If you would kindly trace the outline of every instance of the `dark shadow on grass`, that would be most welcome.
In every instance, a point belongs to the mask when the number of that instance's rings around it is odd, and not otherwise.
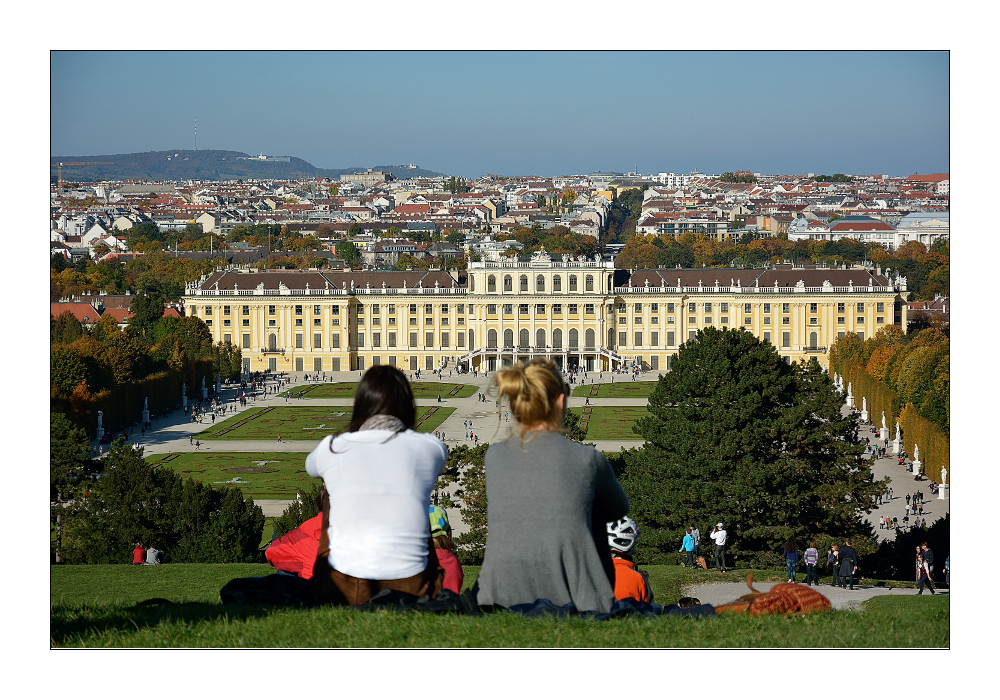
[[[113,631],[129,632],[158,626],[163,622],[203,623],[226,619],[240,621],[266,617],[274,612],[294,607],[264,604],[179,603],[165,603],[156,604],[77,606],[52,605],[50,619],[50,642],[52,646],[59,646],[80,639],[87,639],[100,634]]]

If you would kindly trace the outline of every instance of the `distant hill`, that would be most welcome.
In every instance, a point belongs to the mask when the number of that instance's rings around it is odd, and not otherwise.
[[[289,179],[323,177],[337,179],[340,175],[364,171],[367,167],[353,167],[338,169],[318,168],[299,158],[289,157],[288,162],[250,159],[254,157],[247,153],[219,150],[174,150],[126,154],[73,156],[52,156],[51,164],[78,162],[104,162],[108,165],[64,165],[62,169],[63,182],[138,179],[167,181],[188,180]],[[401,165],[391,166],[373,166],[372,169],[390,173],[399,179],[415,177],[439,177],[442,173]],[[58,176],[58,168],[51,168],[52,183]]]

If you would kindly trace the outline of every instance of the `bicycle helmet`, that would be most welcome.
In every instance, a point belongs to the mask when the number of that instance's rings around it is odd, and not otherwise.
[[[609,546],[613,550],[622,553],[627,553],[633,550],[639,538],[640,532],[638,525],[630,518],[627,516],[617,521],[607,523],[608,539]]]

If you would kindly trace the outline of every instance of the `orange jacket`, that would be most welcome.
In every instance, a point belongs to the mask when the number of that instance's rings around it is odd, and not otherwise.
[[[614,558],[615,574],[615,600],[622,600],[628,598],[651,603],[653,596],[644,577],[635,570],[635,563],[619,558]]]

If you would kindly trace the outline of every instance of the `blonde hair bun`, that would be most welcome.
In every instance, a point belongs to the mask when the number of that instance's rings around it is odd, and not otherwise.
[[[561,429],[563,422],[563,415],[557,404],[558,396],[569,393],[555,363],[551,359],[537,358],[524,365],[519,362],[495,373],[489,388],[495,387],[501,400],[506,397],[515,420],[522,425],[535,425],[543,422],[549,424],[555,430]]]

